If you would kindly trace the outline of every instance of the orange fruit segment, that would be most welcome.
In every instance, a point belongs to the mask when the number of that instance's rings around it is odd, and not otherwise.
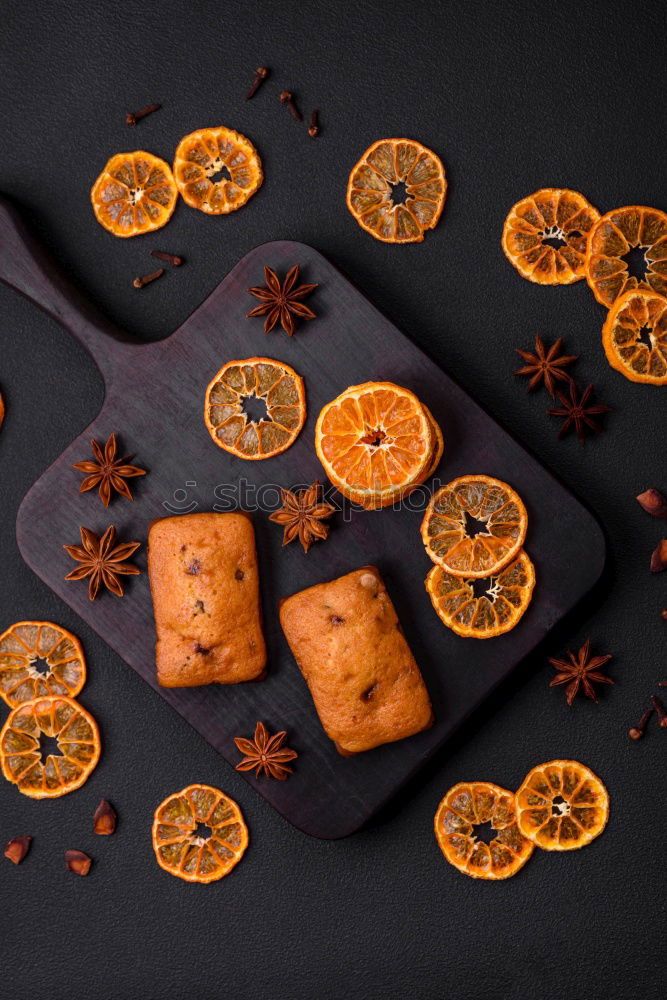
[[[530,771],[516,794],[518,822],[521,833],[543,849],[561,851],[578,849],[589,843],[605,829],[609,813],[609,796],[603,783],[590,769],[575,761],[555,760],[535,767]]]
[[[11,626],[0,635],[0,696],[11,708],[40,696],[61,695],[73,697],[79,693],[86,681],[86,664],[81,644],[73,634],[53,623],[41,621],[22,621]],[[37,668],[39,663],[43,664],[44,669]]]
[[[197,130],[184,137],[180,142],[175,153],[174,172],[177,187],[184,201],[190,206],[208,214],[217,215],[230,213],[243,206],[262,184],[263,176],[261,160],[253,144],[243,135],[231,129],[222,126]]]
[[[152,154],[140,150],[128,153],[120,153],[111,157],[91,190],[91,200],[97,221],[112,234],[125,238],[153,231],[163,227],[170,219],[175,207],[178,195],[170,167],[166,162]]]
[[[657,209],[632,205],[613,210],[602,216],[589,232],[586,263],[586,278],[598,302],[608,307],[623,293],[638,288],[650,290],[662,295],[667,295],[667,214]],[[631,274],[626,257],[639,248],[643,251],[645,273],[642,280]]]
[[[316,452],[330,480],[348,498],[371,510],[388,506],[416,484],[441,454],[432,416],[411,391],[389,382],[371,382],[349,388],[323,408],[318,418],[315,436]]]
[[[505,221],[502,238],[502,250],[521,276],[533,282],[545,285],[571,284],[584,277],[588,233],[600,216],[598,211],[578,192],[567,189],[544,188],[518,202],[512,207]]]
[[[610,309],[602,331],[603,346],[610,365],[630,380],[646,384],[667,385],[667,298],[645,289],[635,289],[624,293],[615,300]]]
[[[241,860],[249,841],[248,831],[240,809],[234,801],[216,788],[202,784],[193,784],[165,799],[155,811],[152,832],[152,841],[158,865],[170,874],[189,882],[208,883],[221,879]]]
[[[306,418],[305,390],[303,380],[289,365],[268,358],[254,357],[245,360],[228,362],[218,372],[207,388],[205,400],[205,422],[212,439],[218,446],[239,457],[251,460],[258,460],[282,453],[293,443],[301,430]],[[264,409],[264,414],[252,418],[247,411],[247,400],[256,400],[255,405]]]
[[[441,566],[433,566],[426,579],[426,587],[434,608],[444,624],[460,636],[486,639],[502,635],[515,627],[530,604],[535,583],[534,565],[522,549],[517,558],[488,581],[486,589],[483,593],[476,593],[474,581],[447,573]]]
[[[516,874],[530,858],[534,849],[533,843],[520,832],[517,822],[515,796],[509,791],[489,782],[463,782],[452,787],[441,801],[434,819],[435,836],[446,860],[461,872],[472,877],[490,880],[504,879]],[[476,836],[476,828],[481,824],[490,824],[494,835],[487,844]]]
[[[52,696],[24,702],[13,709],[0,733],[0,758],[4,778],[17,785],[20,792],[34,799],[55,798],[72,792],[83,784],[97,765],[101,750],[99,730],[93,717],[74,699],[63,696]],[[42,742],[44,738],[57,741],[51,753],[42,752]]]
[[[375,142],[367,149],[350,173],[347,190],[347,207],[360,226],[380,241],[399,244],[423,241],[425,230],[434,228],[440,217],[445,201],[447,184],[443,165],[437,155],[416,141],[408,139],[383,139]],[[396,185],[403,185],[405,200],[400,200]]]
[[[449,573],[468,578],[486,578],[494,575],[516,557],[523,544],[527,528],[527,512],[519,495],[506,483],[485,475],[468,475],[457,478],[437,491],[431,499],[421,526],[422,539],[429,557]]]

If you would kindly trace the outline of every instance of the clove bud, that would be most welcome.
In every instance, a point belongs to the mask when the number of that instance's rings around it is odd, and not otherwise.
[[[89,872],[92,862],[91,858],[83,852],[75,849],[70,849],[65,852],[64,858],[69,870],[80,876],[86,876]]]
[[[96,808],[93,819],[93,833],[100,835],[110,835],[114,833],[116,828],[117,814],[111,805],[106,799],[102,799]]]
[[[661,699],[654,695],[650,697],[658,718],[658,723],[661,728],[667,728],[667,710]]]
[[[667,519],[667,498],[657,489],[651,488],[636,497],[637,500],[646,513],[658,518]]]
[[[12,839],[7,844],[4,852],[4,856],[17,865],[23,861],[29,851],[32,838],[31,836],[21,836]]]
[[[639,722],[636,726],[630,728],[628,732],[629,737],[635,741],[641,738],[644,734],[645,729],[648,722],[653,713],[653,708],[649,708],[642,716]]]
[[[662,539],[652,554],[651,558],[650,567],[651,572],[655,573],[663,571],[667,568],[667,537],[666,539]]]

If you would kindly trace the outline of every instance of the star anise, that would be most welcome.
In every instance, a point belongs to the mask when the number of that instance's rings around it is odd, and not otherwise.
[[[571,706],[581,687],[585,695],[597,703],[597,699],[593,683],[614,684],[613,680],[600,672],[600,668],[611,659],[611,654],[593,657],[590,656],[591,639],[587,639],[577,654],[567,649],[568,660],[549,658],[549,663],[559,672],[550,683],[550,687],[568,684],[565,692],[568,705]]]
[[[586,442],[586,427],[597,433],[601,433],[601,427],[591,417],[595,415],[610,412],[611,408],[605,405],[588,403],[593,392],[593,386],[589,384],[579,398],[575,383],[571,382],[569,399],[560,392],[556,392],[558,399],[562,405],[561,408],[547,410],[547,414],[560,416],[565,418],[559,434],[560,439],[566,435],[573,426],[582,445]]]
[[[335,512],[335,507],[323,501],[320,482],[315,481],[310,487],[297,493],[281,488],[282,508],[269,515],[270,520],[283,526],[283,547],[298,538],[302,545],[303,550],[307,553],[312,543],[317,540],[325,540],[328,536],[330,525],[322,523]]]
[[[255,777],[259,778],[262,773],[278,780],[286,780],[287,776],[292,773],[292,768],[288,766],[288,762],[296,759],[298,755],[294,750],[284,746],[287,735],[286,730],[270,736],[266,727],[262,722],[257,722],[253,739],[234,738],[235,745],[245,756],[236,766],[236,771],[255,771]]]
[[[122,597],[124,593],[123,587],[119,577],[123,575],[139,575],[141,569],[125,561],[140,547],[140,542],[129,542],[116,545],[116,530],[113,525],[108,527],[101,537],[86,527],[80,527],[82,545],[63,545],[64,550],[75,560],[82,564],[66,575],[65,580],[81,580],[89,577],[89,600],[95,599],[102,585],[117,596]]]
[[[311,309],[299,301],[307,296],[316,288],[318,284],[305,284],[295,287],[299,272],[299,266],[295,265],[288,272],[282,284],[275,271],[268,267],[264,266],[265,285],[248,288],[249,293],[261,300],[262,304],[252,309],[246,316],[253,317],[265,315],[264,333],[271,332],[279,320],[283,330],[291,337],[296,329],[295,317],[302,319],[313,319],[316,315]]]
[[[572,382],[571,376],[562,369],[576,360],[578,356],[569,356],[561,355],[561,351],[563,342],[561,337],[547,350],[539,334],[535,337],[535,354],[517,348],[516,351],[527,364],[514,372],[518,375],[531,375],[528,385],[529,392],[537,387],[542,380],[547,390],[553,398],[555,394],[555,380],[561,381]]]
[[[76,463],[72,466],[77,470],[87,473],[87,477],[82,481],[80,488],[81,494],[99,486],[99,495],[105,507],[109,505],[113,490],[132,502],[133,496],[125,479],[146,475],[146,470],[127,463],[134,456],[117,457],[117,442],[115,433],[112,433],[103,448],[96,440],[91,440],[91,447],[96,461],[85,461]]]

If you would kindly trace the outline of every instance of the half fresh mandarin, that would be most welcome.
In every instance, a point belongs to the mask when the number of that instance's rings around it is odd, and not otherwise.
[[[586,262],[586,278],[598,302],[608,307],[623,293],[640,287],[667,296],[667,214],[657,209],[641,206],[626,206],[609,212],[600,218],[589,233]],[[643,274],[642,279],[630,273],[630,268],[636,266]]]
[[[187,204],[208,214],[217,215],[230,213],[243,206],[260,187],[263,179],[262,164],[256,149],[246,137],[231,129],[221,126],[198,130],[184,137],[177,147],[174,163],[174,176],[179,192]]]
[[[40,696],[61,695],[73,697],[79,693],[86,681],[86,664],[81,644],[73,634],[53,623],[40,621],[22,621],[13,625],[0,635],[0,696],[11,708]]]
[[[12,710],[0,734],[0,757],[3,774],[7,780],[16,784],[20,792],[35,799],[60,797],[80,787],[87,779],[98,763],[101,750],[99,730],[93,717],[75,700],[64,696],[53,696],[22,703]],[[55,747],[47,744],[55,742]]]
[[[609,312],[602,331],[603,346],[610,365],[634,382],[657,385],[667,385],[667,298],[650,291],[636,289],[625,293],[615,300]]]
[[[517,873],[530,858],[534,848],[533,843],[520,832],[517,823],[515,796],[509,791],[489,782],[464,782],[453,786],[441,801],[435,816],[434,828],[437,841],[447,861],[464,874],[477,878],[492,880],[508,878]],[[476,828],[481,824],[489,824],[494,835],[487,843],[476,837]]]
[[[585,766],[575,761],[555,760],[535,767],[530,771],[516,794],[518,821],[520,832],[538,846],[546,850],[562,851],[578,849],[589,843],[605,829],[609,813],[609,798],[606,788],[597,776]]]
[[[513,205],[505,221],[502,239],[502,247],[507,257],[522,277],[539,284],[548,285],[569,284],[584,278],[587,241],[587,235],[601,215],[580,193],[567,189],[544,188]]]
[[[360,226],[379,240],[390,243],[409,243],[422,241],[426,230],[434,228],[440,217],[445,201],[447,185],[443,164],[433,152],[414,140],[404,139],[381,139],[369,147],[350,173],[347,191],[347,206]]]
[[[164,160],[144,151],[115,154],[108,162],[92,188],[91,199],[96,218],[103,227],[116,236],[127,238],[156,230],[164,226],[170,219],[176,204],[178,193],[170,167]]]
[[[202,784],[193,784],[165,799],[155,811],[152,832],[152,841],[158,865],[170,874],[189,882],[207,883],[222,879],[241,859],[249,843],[248,831],[238,805],[218,789]]]

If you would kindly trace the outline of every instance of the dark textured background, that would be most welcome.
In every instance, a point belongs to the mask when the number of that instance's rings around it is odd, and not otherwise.
[[[30,802],[5,783],[0,784],[0,842],[26,832],[35,837],[30,857],[17,869],[0,858],[2,997],[234,998],[439,998],[656,997],[664,992],[665,736],[655,725],[638,745],[625,736],[665,668],[665,579],[648,574],[648,558],[665,527],[642,512],[633,496],[650,485],[666,487],[664,390],[631,384],[607,366],[599,343],[603,313],[585,284],[547,290],[523,281],[503,258],[499,242],[504,214],[515,200],[544,185],[581,189],[601,211],[632,202],[667,208],[660,185],[664,160],[664,6],[658,3],[536,4],[382,3],[221,4],[217,3],[11,3],[3,7],[0,188],[14,197],[74,280],[118,323],[147,340],[162,337],[181,323],[249,247],[268,240],[289,237],[311,243],[344,269],[385,312],[564,480],[598,514],[609,539],[609,561],[603,582],[394,806],[367,830],[340,842],[312,841],[283,822],[203,741],[22,564],[14,538],[15,510],[29,486],[98,411],[103,383],[84,352],[59,327],[8,290],[0,287],[0,383],[8,408],[0,439],[0,624],[26,617],[56,619],[82,636],[91,674],[83,699],[104,728],[102,763],[80,792],[53,802]],[[609,828],[593,846],[569,855],[538,853],[516,879],[494,885],[466,879],[445,864],[432,838],[432,817],[442,793],[459,779],[485,778],[515,789],[533,764],[559,756],[580,758],[604,778],[613,800]],[[249,134],[261,152],[267,181],[246,208],[228,218],[208,218],[180,204],[169,226],[154,237],[116,241],[96,224],[88,204],[88,189],[110,153],[142,146],[170,160],[179,137],[197,127],[223,123]],[[413,135],[442,155],[450,184],[443,220],[421,246],[396,248],[376,242],[356,225],[343,206],[347,172],[371,140],[388,135]],[[228,879],[209,887],[187,886],[157,869],[150,844],[151,812],[164,795],[195,780],[219,785],[240,802],[253,838],[246,859]],[[600,399],[613,407],[603,435],[581,448],[573,437],[560,443],[544,392],[531,397],[513,376],[515,346],[527,346],[537,330],[579,354],[577,377],[595,382]],[[580,701],[569,711],[545,658],[592,636],[597,651],[610,651],[616,687],[604,689],[600,705]],[[133,275],[150,270],[153,245],[182,252],[189,263],[139,294],[130,287]],[[304,110],[320,107],[323,134],[313,143],[276,99],[283,86],[294,89]],[[92,811],[103,794],[115,803],[121,819],[114,838],[95,838],[89,830]],[[61,853],[72,846],[88,851],[96,862],[87,880],[65,872]],[[248,105],[242,99],[257,64],[270,65],[273,77]],[[164,108],[130,131],[123,114],[157,99]]]

